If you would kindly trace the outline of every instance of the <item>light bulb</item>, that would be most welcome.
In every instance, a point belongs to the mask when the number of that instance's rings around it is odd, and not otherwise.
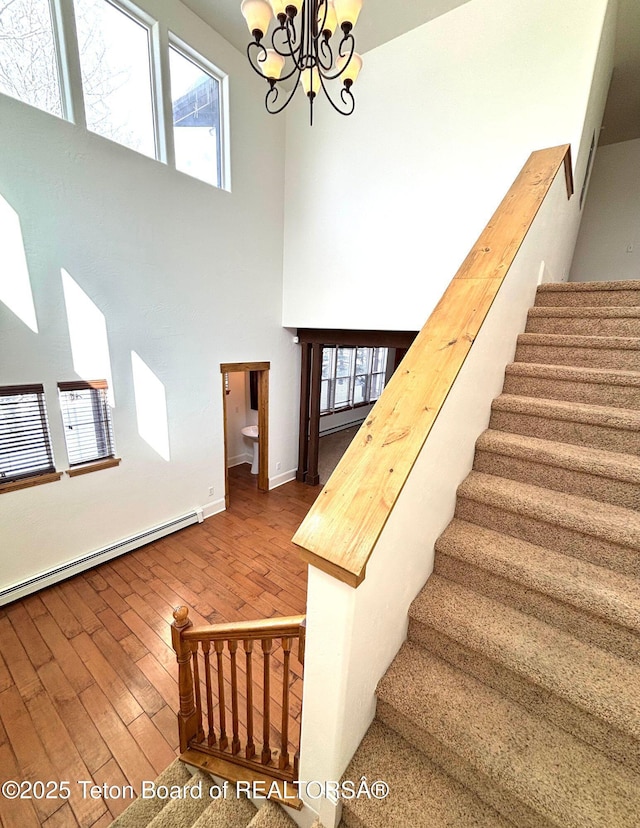
[[[262,59],[258,58],[258,62],[262,72],[268,79],[278,80],[280,77],[285,64],[285,58],[272,49],[266,49],[266,56]]]
[[[330,38],[337,27],[337,17],[333,1],[329,0],[326,7],[326,20],[325,17],[325,4],[320,5],[318,15],[318,26],[322,27],[322,31],[329,34]]]
[[[241,11],[247,23],[248,28],[251,34],[255,36],[258,31],[260,34],[258,40],[265,35],[268,30],[270,22],[272,18],[272,9],[270,4],[265,0],[243,0],[241,7]]]
[[[316,68],[306,68],[302,71],[300,81],[306,95],[309,96],[315,97],[320,89],[321,83],[319,74]]]
[[[347,55],[338,57],[336,61],[336,67],[340,72],[339,79],[341,79],[345,85],[350,86],[356,81],[363,64],[362,58],[359,54],[354,52],[349,60]]]
[[[334,0],[335,9],[339,26],[348,33],[356,24],[364,0]]]

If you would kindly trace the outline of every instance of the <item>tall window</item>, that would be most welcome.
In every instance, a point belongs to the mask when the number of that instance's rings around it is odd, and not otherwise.
[[[58,387],[69,463],[71,466],[114,457],[114,444],[110,410],[107,398],[107,383],[104,379],[86,382],[80,381],[59,383]]]
[[[220,88],[220,80],[209,70],[205,69],[203,63],[171,45],[169,49],[176,168],[215,186],[221,186]]]
[[[43,385],[0,386],[0,485],[30,477],[55,472],[44,397]]]
[[[225,180],[224,101],[226,90],[223,73],[170,32],[168,47],[165,38],[152,36],[158,29],[158,22],[130,0],[0,0],[0,91],[61,117],[84,111],[86,129],[147,156],[171,164],[179,170],[216,187],[229,186]],[[73,62],[79,57],[82,89],[78,88]],[[164,119],[170,102],[173,119]]]
[[[150,59],[150,31],[143,21],[108,0],[74,0],[87,126],[90,130],[155,159],[156,151]]]
[[[57,116],[62,116],[61,94],[55,43],[49,0],[0,0],[0,91]]]
[[[326,414],[370,403],[378,399],[384,387],[385,383],[388,349],[377,347],[330,347],[324,346],[323,353],[320,412]]]

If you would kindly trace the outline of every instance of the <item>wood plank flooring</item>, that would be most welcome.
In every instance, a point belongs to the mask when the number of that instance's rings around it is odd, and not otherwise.
[[[231,505],[228,511],[0,609],[0,780],[69,782],[71,798],[9,799],[0,794],[0,824],[6,828],[77,828],[103,828],[130,803],[131,797],[111,798],[107,789],[129,785],[138,792],[141,780],[152,780],[175,758],[178,743],[175,713],[178,707],[177,668],[169,634],[173,607],[186,604],[194,625],[304,613],[306,601],[306,569],[290,539],[320,490],[293,481],[267,494],[258,493],[248,465],[230,469]],[[92,785],[101,786],[94,797],[88,794]]]

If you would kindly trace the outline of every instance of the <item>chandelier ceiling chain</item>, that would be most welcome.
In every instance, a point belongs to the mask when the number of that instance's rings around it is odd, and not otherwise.
[[[253,39],[247,47],[247,56],[254,71],[269,84],[264,100],[268,113],[276,114],[284,110],[293,98],[300,83],[310,102],[310,123],[313,124],[313,103],[321,89],[334,109],[342,115],[351,115],[356,103],[351,89],[362,67],[362,59],[355,51],[354,28],[364,0],[243,0],[241,10]],[[337,80],[343,81],[338,102],[331,96],[329,82]],[[288,93],[277,87],[278,82],[293,79],[293,86]],[[276,23],[270,35],[270,49],[263,45],[272,22]],[[342,37],[337,44],[332,44],[333,35],[338,30]]]

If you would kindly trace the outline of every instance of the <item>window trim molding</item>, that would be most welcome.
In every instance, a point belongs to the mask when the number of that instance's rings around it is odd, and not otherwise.
[[[121,462],[121,458],[115,457],[110,457],[102,460],[90,461],[84,464],[79,464],[66,470],[66,474],[70,477],[73,477],[104,469],[118,466]]]
[[[62,476],[62,472],[53,471],[44,473],[39,475],[35,475],[4,483],[0,483],[0,494],[21,489],[28,488],[60,480]]]

